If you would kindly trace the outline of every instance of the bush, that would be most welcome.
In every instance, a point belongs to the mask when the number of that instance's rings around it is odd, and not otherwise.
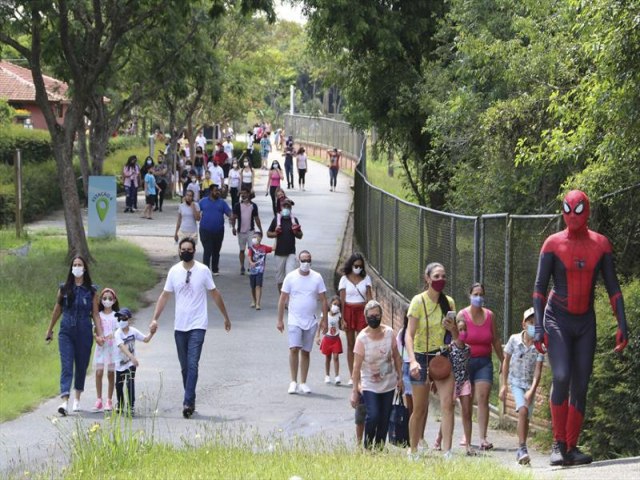
[[[631,333],[628,346],[622,354],[613,353],[617,323],[613,318],[608,299],[604,291],[599,292],[596,302],[597,327],[598,341],[592,377],[590,382],[582,441],[588,446],[594,457],[599,459],[624,457],[640,455],[640,437],[638,427],[640,415],[640,316],[640,280],[636,279],[622,288],[625,301],[626,319]]]
[[[9,125],[3,127],[0,136],[0,163],[13,165],[15,150],[21,148],[23,163],[34,163],[46,161],[53,157],[53,151],[51,143],[51,138],[47,130],[27,129],[18,125]]]
[[[0,125],[6,126],[12,122],[15,115],[15,110],[10,106],[6,100],[0,98]]]
[[[132,149],[142,147],[148,147],[148,139],[136,136],[120,136],[116,137],[109,138],[108,146],[106,152],[107,157],[112,154],[120,150],[128,149]]]

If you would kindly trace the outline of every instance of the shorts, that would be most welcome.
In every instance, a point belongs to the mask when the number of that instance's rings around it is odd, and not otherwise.
[[[364,329],[367,325],[366,320],[364,314],[364,303],[360,304],[349,304],[345,303],[343,310],[343,316],[345,324],[345,330],[350,331],[354,331],[358,332]]]
[[[412,394],[412,384],[409,367],[409,362],[403,362],[402,371],[403,375],[404,395],[411,396]]]
[[[327,356],[333,354],[342,354],[343,352],[342,342],[339,335],[333,336],[328,335],[324,335],[321,342],[320,346],[320,350],[323,354]]]
[[[460,397],[466,396],[470,396],[472,392],[471,384],[470,380],[465,380],[462,384],[457,383],[455,384],[454,395],[454,400]]]
[[[478,382],[485,382],[491,384],[493,383],[493,365],[490,357],[473,357],[469,359],[468,367],[470,380],[472,385]]]
[[[413,385],[425,385],[426,383],[428,371],[428,364],[436,355],[435,350],[434,353],[425,353],[415,352],[414,355],[416,360],[420,366],[420,373],[419,378],[415,378],[409,375]]]
[[[263,283],[263,273],[261,272],[262,273],[250,274],[249,279],[250,277],[250,285],[251,289],[255,289],[257,286],[262,287]]]
[[[285,276],[296,268],[296,254],[289,254],[287,255],[275,255],[276,273],[276,279],[278,284],[283,284]]]
[[[366,406],[364,402],[364,399],[362,394],[360,394],[360,398],[359,403],[356,407],[355,410],[355,424],[358,425],[363,425],[365,424],[366,414]]]
[[[515,411],[518,412],[521,407],[528,407],[528,418],[531,418],[534,408],[534,401],[527,405],[525,397],[526,390],[520,387],[510,384],[511,389],[515,404]]]
[[[145,196],[146,204],[149,205],[155,205],[156,200],[157,196],[158,195],[154,194],[152,195],[147,195]]]
[[[251,230],[245,233],[239,232],[237,232],[238,243],[241,252],[244,252],[251,244],[251,240],[254,234],[254,230]]]
[[[306,330],[294,325],[288,325],[288,334],[289,348],[300,348],[306,352],[311,352],[313,345],[315,336],[318,326],[317,322],[310,329]]]

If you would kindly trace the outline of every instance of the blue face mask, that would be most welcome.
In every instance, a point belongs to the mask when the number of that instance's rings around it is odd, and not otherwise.
[[[281,212],[282,216],[285,217],[289,217],[291,213],[291,210],[288,208],[283,208]]]
[[[535,332],[535,326],[533,325],[527,325],[526,328],[527,335],[531,338],[534,338]]]
[[[471,296],[470,298],[470,302],[472,306],[478,307],[482,307],[484,304],[484,297],[482,296]]]

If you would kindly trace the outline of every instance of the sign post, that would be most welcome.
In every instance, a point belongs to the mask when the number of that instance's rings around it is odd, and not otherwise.
[[[107,237],[116,235],[116,215],[117,207],[116,184],[115,176],[89,176],[88,209],[88,231],[89,237]]]
[[[22,212],[23,208],[22,201],[23,201],[22,194],[22,176],[21,153],[21,149],[16,149],[14,162],[15,170],[15,186],[16,190],[15,201],[15,215],[16,233],[16,237],[20,238],[22,232],[23,222],[23,216]]]

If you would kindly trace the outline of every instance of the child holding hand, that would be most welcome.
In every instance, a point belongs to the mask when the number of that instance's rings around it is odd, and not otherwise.
[[[115,311],[119,309],[118,299],[114,290],[110,288],[104,288],[100,294],[99,314],[103,335],[104,342],[100,345],[96,345],[94,356],[94,362],[97,398],[95,405],[95,410],[99,411],[103,410],[108,411],[112,410],[112,400],[114,389],[114,382],[115,376],[114,371],[117,354],[117,349],[114,342],[114,334],[117,328],[117,321],[115,315]],[[106,402],[103,406],[102,398],[104,369],[107,369],[108,389]]]
[[[502,365],[500,398],[504,403],[507,392],[507,381],[511,389],[518,415],[517,431],[519,442],[519,447],[516,454],[516,459],[519,464],[524,465],[531,463],[526,444],[528,434],[529,422],[533,411],[535,394],[540,381],[544,356],[537,351],[533,342],[535,330],[534,308],[529,308],[524,312],[522,324],[523,331],[511,336],[504,349],[505,357]]]
[[[343,353],[342,343],[340,337],[340,330],[343,329],[340,307],[340,300],[338,296],[334,296],[331,300],[327,320],[327,328],[320,343],[320,331],[318,331],[318,337],[317,341],[320,345],[320,350],[325,356],[325,383],[331,383],[330,372],[331,359],[333,359],[335,377],[334,381],[336,385],[341,385],[341,380],[339,374],[339,370],[340,364],[339,359],[339,355]]]
[[[267,245],[261,244],[262,236],[260,232],[256,232],[251,241],[251,245],[248,249],[247,254],[249,262],[250,288],[251,286],[252,301],[251,306],[257,310],[261,309],[260,303],[261,299],[264,272],[266,261],[266,255],[272,252],[273,248]]]
[[[156,332],[157,326],[155,325],[151,328],[149,334],[145,335],[135,328],[128,325],[132,316],[131,311],[127,308],[122,308],[115,315],[118,320],[118,329],[115,333],[115,343],[119,350],[119,358],[116,363],[116,386],[117,408],[118,413],[125,412],[127,404],[132,417],[134,415],[135,397],[135,374],[139,363],[135,355],[135,344],[136,340],[148,343]],[[124,402],[124,391],[125,383],[128,394],[128,403]]]

